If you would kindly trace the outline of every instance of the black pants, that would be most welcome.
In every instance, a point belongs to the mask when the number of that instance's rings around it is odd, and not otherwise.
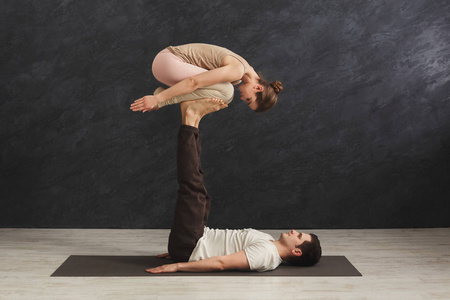
[[[178,196],[175,209],[174,219],[169,239],[169,243],[168,247],[169,253],[174,260],[182,262],[188,260],[199,239],[203,236],[204,228],[207,223],[210,207],[211,198],[209,196],[204,185],[204,175],[200,161],[201,151],[200,134],[198,128],[193,127],[186,125],[182,125],[179,130],[178,134],[177,155],[177,176],[179,184]]]

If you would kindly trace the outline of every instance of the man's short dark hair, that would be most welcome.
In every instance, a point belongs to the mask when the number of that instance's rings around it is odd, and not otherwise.
[[[311,242],[306,241],[301,244],[295,247],[301,249],[303,255],[290,257],[286,261],[292,265],[301,266],[311,266],[315,264],[320,260],[322,253],[320,242],[318,238],[315,234],[311,234]]]

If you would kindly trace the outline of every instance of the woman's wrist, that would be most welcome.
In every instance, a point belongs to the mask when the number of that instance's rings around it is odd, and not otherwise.
[[[160,94],[154,95],[154,96],[157,102],[160,103],[164,102],[166,100],[160,95],[163,93],[158,93]]]

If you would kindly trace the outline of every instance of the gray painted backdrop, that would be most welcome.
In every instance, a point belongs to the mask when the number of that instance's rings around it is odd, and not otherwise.
[[[253,67],[268,78],[281,80],[285,87],[275,108],[262,115],[252,113],[237,96],[227,109],[206,117],[200,125],[203,141],[203,162],[207,188],[214,198],[209,226],[225,228],[357,228],[450,226],[450,1],[424,0],[388,1],[119,1],[1,1],[0,8],[0,34],[1,202],[0,227],[170,228],[177,190],[175,156],[176,136],[180,120],[179,105],[144,114],[131,112],[128,107],[133,100],[152,92],[158,85],[151,72],[151,64],[155,55],[166,46],[197,42],[221,45],[245,57]]]

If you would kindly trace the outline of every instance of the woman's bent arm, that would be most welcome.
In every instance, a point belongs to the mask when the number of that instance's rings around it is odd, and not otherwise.
[[[148,95],[134,101],[131,105],[130,109],[134,111],[140,111],[144,112],[158,109],[158,104],[174,97],[191,93],[197,89],[215,84],[227,82],[232,82],[241,79],[244,74],[244,66],[240,63],[238,64],[232,64],[205,72],[192,77],[187,78],[179,82],[171,87],[156,95]]]
[[[229,65],[216,69],[211,70],[183,80],[155,96],[158,103],[160,103],[166,100],[180,95],[184,95],[190,93],[199,88],[219,83],[226,82],[232,82],[241,79],[244,73],[244,69],[242,64],[232,64],[234,65]]]

